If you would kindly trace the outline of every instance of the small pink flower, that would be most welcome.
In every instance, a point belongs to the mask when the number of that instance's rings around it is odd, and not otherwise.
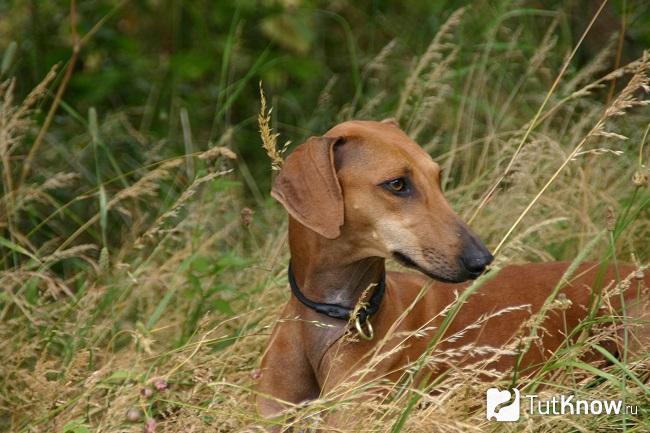
[[[127,410],[126,417],[127,421],[131,422],[135,422],[139,421],[143,418],[144,414],[143,413],[140,409],[135,407],[132,407]]]
[[[144,429],[144,433],[155,433],[155,431],[157,424],[155,420],[153,419],[149,419],[145,422]]]
[[[159,391],[163,391],[167,389],[168,388],[168,384],[167,381],[161,378],[157,378],[159,379],[155,379],[153,383],[155,388]]]

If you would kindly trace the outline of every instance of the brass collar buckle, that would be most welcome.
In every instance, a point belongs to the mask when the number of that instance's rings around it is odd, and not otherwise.
[[[360,337],[367,341],[371,341],[374,336],[374,330],[370,322],[370,316],[366,316],[366,319],[362,325],[359,315],[355,320],[355,327]],[[365,325],[365,330],[363,329]]]

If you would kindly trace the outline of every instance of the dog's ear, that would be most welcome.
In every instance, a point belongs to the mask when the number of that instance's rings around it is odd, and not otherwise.
[[[344,221],[344,205],[342,191],[336,173],[334,161],[334,145],[340,141],[340,137],[312,137],[296,148],[287,158],[278,176],[273,183],[271,195],[282,204],[290,215],[305,226],[328,239],[337,238],[340,234],[340,228]]]
[[[382,120],[381,123],[386,124],[388,124],[397,128],[400,128],[400,126],[397,120],[396,119],[391,117],[392,118],[387,118]]]

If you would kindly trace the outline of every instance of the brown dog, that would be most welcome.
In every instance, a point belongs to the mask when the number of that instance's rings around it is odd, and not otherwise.
[[[454,291],[463,289],[467,284],[454,284],[478,277],[492,261],[492,256],[478,238],[452,210],[440,191],[440,167],[393,122],[350,121],[336,126],[323,136],[310,138],[289,156],[273,187],[272,194],[289,212],[290,278],[293,294],[273,332],[262,362],[259,386],[258,409],[263,416],[273,416],[295,403],[317,398],[364,366],[368,354],[382,340],[384,352],[402,342],[401,348],[375,366],[372,376],[396,380],[403,372],[403,368],[422,354],[431,338],[411,337],[404,343],[404,333],[439,326],[443,319],[441,312],[454,301]],[[484,315],[515,306],[530,305],[529,310],[519,309],[488,319],[480,328],[467,330],[458,340],[441,342],[437,350],[453,349],[470,344],[500,348],[510,342],[522,323],[541,307],[567,269],[568,262],[508,266],[479,288],[460,310],[446,333],[451,334],[461,331]],[[597,271],[597,265],[581,265],[560,291],[572,302],[564,314],[567,329],[571,330],[587,315]],[[566,340],[564,320],[556,311],[550,311],[542,324],[545,332],[540,344],[536,344],[523,356],[520,368],[523,372],[543,360]],[[436,280],[432,281],[420,275],[384,271],[385,260],[391,258]],[[489,366],[502,371],[513,368],[516,356],[503,356]],[[355,322],[359,339],[340,338]],[[617,278],[611,266],[604,274],[605,285]],[[619,273],[624,277],[635,271],[631,266],[620,266]],[[363,295],[367,305],[349,316]],[[465,357],[452,362],[459,364],[477,360]],[[639,290],[627,290],[628,297],[638,296]],[[642,277],[632,281],[635,288],[643,284]],[[425,285],[427,289],[421,299],[414,301]]]

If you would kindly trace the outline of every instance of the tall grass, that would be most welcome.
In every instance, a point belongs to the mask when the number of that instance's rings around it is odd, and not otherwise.
[[[57,92],[66,83],[55,68],[22,102],[14,97],[15,78],[4,77],[0,89],[0,150],[3,192],[0,201],[0,356],[0,429],[19,432],[156,431],[218,431],[259,430],[268,425],[324,426],[335,419],[338,431],[567,431],[647,431],[650,427],[647,380],[649,357],[606,365],[583,365],[579,356],[608,338],[620,322],[613,311],[582,324],[584,339],[557,352],[537,374],[519,384],[540,394],[573,393],[591,398],[621,399],[641,405],[638,416],[524,417],[519,423],[496,425],[484,419],[484,383],[477,372],[508,384],[513,376],[489,370],[487,361],[452,370],[426,386],[415,381],[419,369],[473,354],[488,354],[490,359],[513,352],[519,343],[535,344],[535,323],[510,347],[463,347],[454,352],[438,350],[439,342],[459,337],[440,330],[420,329],[419,334],[436,333],[428,352],[414,363],[398,384],[367,378],[386,353],[370,353],[363,369],[349,382],[275,420],[260,420],[254,408],[256,368],[281,305],[288,299],[285,269],[287,254],[285,214],[260,191],[252,201],[244,191],[259,191],[259,177],[231,150],[232,136],[253,125],[228,125],[225,110],[253,80],[254,70],[231,88],[226,81],[227,64],[238,48],[234,18],[222,67],[219,107],[210,125],[196,125],[186,111],[177,110],[185,154],[169,155],[165,141],[154,142],[146,129],[135,127],[127,110],[102,116],[94,107],[82,114],[67,106]],[[498,247],[497,267],[511,262],[590,258],[648,264],[650,231],[647,154],[650,123],[647,106],[649,54],[615,69],[616,51],[609,46],[580,68],[570,54],[576,47],[559,32],[567,23],[563,13],[511,8],[499,3],[499,14],[487,25],[480,44],[474,44],[472,24],[483,11],[460,10],[452,14],[406,74],[400,72],[404,47],[394,40],[355,68],[355,96],[332,115],[332,80],[320,94],[311,125],[353,118],[393,117],[443,165],[446,196],[491,248]],[[280,167],[284,148],[277,147],[278,133],[298,141],[306,135],[285,132],[262,92],[259,120],[263,143],[275,169]],[[58,110],[85,127],[70,143],[58,141],[56,122],[38,117],[35,109]],[[623,275],[604,290],[602,306],[625,285],[634,284],[634,276]],[[545,310],[563,310],[562,299],[549,298]],[[444,312],[450,320],[470,290]],[[198,140],[196,130],[209,131],[209,141]],[[530,33],[530,19],[546,31]],[[617,92],[608,99],[609,84],[617,81]],[[503,316],[524,306],[490,313]],[[252,117],[260,101],[250,101]],[[73,155],[70,144],[85,150]]]

